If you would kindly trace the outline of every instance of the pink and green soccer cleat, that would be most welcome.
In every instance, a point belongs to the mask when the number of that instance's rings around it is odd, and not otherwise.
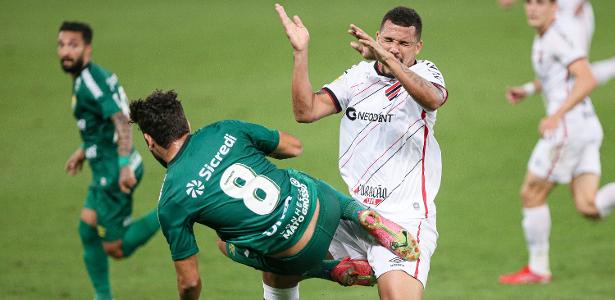
[[[369,263],[365,260],[353,260],[347,257],[335,266],[330,273],[331,278],[343,286],[351,286],[356,285],[367,286],[371,286],[375,285],[377,279]]]
[[[398,256],[408,261],[414,261],[419,258],[420,252],[416,239],[406,230],[397,224],[383,217],[378,213],[372,210],[364,210],[359,213],[359,223],[376,239],[378,243],[390,250]]]

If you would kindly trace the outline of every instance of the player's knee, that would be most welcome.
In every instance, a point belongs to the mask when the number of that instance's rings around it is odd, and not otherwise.
[[[221,240],[217,240],[217,246],[220,251],[226,256],[228,256],[226,249],[226,242],[225,242]]]
[[[274,288],[283,288],[283,289],[296,287],[301,279],[301,276],[280,275],[268,272],[263,272],[262,275],[263,282],[267,285]]]
[[[80,215],[81,222],[82,221],[90,226],[96,226],[97,224],[97,216],[95,211],[91,209],[89,209],[83,208]]]
[[[111,257],[115,259],[120,259],[124,258],[124,257],[121,245],[121,241],[116,241],[112,242],[107,242],[103,243],[103,247],[106,254]]]
[[[94,241],[99,238],[97,233],[96,228],[87,223],[82,220],[80,220],[78,229],[79,235],[83,243],[90,243]]]
[[[581,203],[577,202],[576,207],[578,212],[587,219],[596,220],[600,219],[600,215],[598,210],[594,203],[592,202],[585,202]]]

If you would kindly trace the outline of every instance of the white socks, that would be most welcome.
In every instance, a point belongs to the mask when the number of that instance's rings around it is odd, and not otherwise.
[[[597,193],[595,203],[601,217],[603,218],[607,216],[615,207],[615,183],[609,183],[600,188]]]
[[[266,300],[299,300],[299,285],[292,288],[284,288],[286,289],[270,287],[263,282],[263,288],[264,292],[263,299]]]
[[[611,58],[591,63],[591,67],[592,71],[599,84],[601,85],[605,83],[614,77],[615,77],[615,57]]]
[[[532,208],[523,208],[523,217],[522,224],[529,252],[529,267],[532,272],[542,275],[549,275],[551,274],[549,266],[549,238],[551,227],[551,220],[549,208],[546,204],[544,205]]]

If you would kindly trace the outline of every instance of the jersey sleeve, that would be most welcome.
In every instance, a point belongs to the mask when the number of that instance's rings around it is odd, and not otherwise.
[[[268,154],[274,151],[277,147],[280,139],[278,130],[266,128],[266,127],[256,124],[240,121],[234,121],[238,125],[239,125],[245,135],[251,140],[255,147],[264,153]]]
[[[409,69],[415,72],[424,79],[430,82],[439,89],[443,96],[445,102],[448,98],[448,91],[446,88],[444,77],[440,71],[434,63],[426,60],[421,60],[420,64],[416,64]]]
[[[581,45],[581,41],[574,38],[580,36],[579,34],[575,35],[569,34],[569,30],[558,30],[552,37],[549,41],[550,45],[551,44],[549,48],[552,49],[554,58],[555,60],[560,62],[567,67],[574,62],[580,59],[588,57],[586,52]],[[570,31],[577,29],[575,28],[570,28]]]
[[[320,90],[328,95],[335,106],[336,106],[337,112],[339,112],[346,109],[350,100],[352,95],[350,82],[352,81],[352,73],[353,68],[347,70],[340,76],[337,79],[330,83],[326,85]]]
[[[171,251],[172,259],[175,261],[187,258],[195,254],[199,251],[194,234],[193,229],[194,222],[190,219],[189,215],[185,209],[171,201],[162,201],[159,203],[166,203],[158,208],[158,216],[162,232],[166,239]]]

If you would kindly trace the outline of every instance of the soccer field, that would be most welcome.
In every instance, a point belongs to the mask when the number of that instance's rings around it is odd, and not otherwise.
[[[92,299],[93,292],[83,264],[77,224],[91,172],[87,166],[79,176],[71,178],[62,171],[66,160],[80,142],[70,107],[71,79],[61,71],[56,53],[57,28],[64,19],[88,21],[94,29],[93,60],[117,74],[130,99],[143,97],[156,88],[177,90],[194,129],[219,119],[241,119],[288,131],[303,140],[305,151],[300,158],[279,162],[279,166],[301,169],[346,190],[337,170],[337,155],[339,115],[311,124],[296,124],[291,112],[290,91],[292,52],[271,1],[51,1],[2,1],[0,12],[0,136],[3,144],[0,148],[0,299]],[[442,185],[437,199],[439,242],[431,267],[425,299],[615,299],[615,215],[601,222],[586,221],[576,211],[567,187],[558,187],[550,197],[553,226],[551,237],[551,262],[554,279],[550,285],[509,287],[497,283],[498,274],[514,271],[526,263],[527,256],[521,226],[521,212],[518,192],[531,150],[538,137],[537,125],[544,112],[542,100],[537,95],[518,106],[509,106],[504,97],[505,86],[523,83],[533,78],[529,55],[534,32],[526,25],[522,4],[509,11],[501,11],[494,0],[340,1],[283,1],[289,14],[299,14],[311,33],[310,61],[311,78],[315,88],[331,81],[361,58],[349,46],[348,24],[353,23],[374,34],[385,11],[400,4],[414,7],[422,15],[424,48],[419,57],[433,61],[444,74],[450,99],[439,112],[435,133],[442,149],[443,167]],[[165,239],[159,234],[129,260],[111,263],[111,281],[116,299],[177,299],[174,269]],[[214,231],[196,226],[204,299],[258,299],[262,296],[260,273],[224,258],[216,248]],[[602,148],[603,183],[615,181],[615,80],[593,92],[592,98],[606,135]],[[144,156],[146,173],[135,197],[135,217],[156,206],[164,170],[149,154],[137,130],[133,141]],[[615,55],[615,1],[593,1],[597,24],[590,59],[597,60]],[[301,299],[377,299],[377,288],[359,287],[344,288],[328,282],[312,279],[301,283]]]

